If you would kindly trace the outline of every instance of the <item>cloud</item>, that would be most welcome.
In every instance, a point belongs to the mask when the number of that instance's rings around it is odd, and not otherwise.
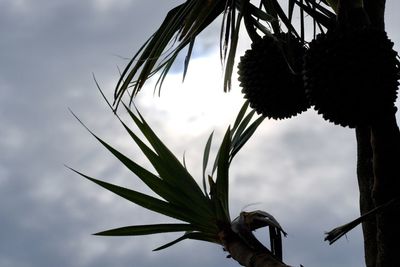
[[[93,175],[120,176],[121,169],[115,168],[116,161],[112,161],[96,142],[77,123],[67,109],[69,105],[88,122],[101,134],[107,132],[108,136],[114,137],[112,126],[117,124],[97,93],[90,72],[95,72],[106,81],[114,80],[118,73],[114,65],[122,61],[112,54],[130,55],[147,37],[158,23],[156,19],[144,24],[145,12],[134,15],[117,8],[105,13],[88,2],[76,1],[61,2],[45,1],[32,5],[27,2],[2,1],[0,30],[3,36],[1,41],[3,50],[0,68],[1,100],[1,113],[0,147],[1,151],[0,188],[2,200],[0,204],[1,223],[0,266],[119,266],[115,263],[118,259],[123,267],[139,258],[145,260],[139,253],[151,250],[151,246],[133,245],[126,239],[109,242],[105,239],[94,238],[90,234],[101,228],[137,223],[140,219],[133,221],[131,213],[149,220],[147,213],[99,189],[66,170],[63,164],[68,163],[79,168],[91,170]],[[142,24],[142,32],[126,36],[126,25]],[[133,2],[128,8],[135,8],[148,12],[153,8],[143,2]],[[160,9],[152,12],[156,18],[161,16],[171,3],[159,5]],[[113,246],[116,252],[125,247],[125,253],[112,258],[107,255]]]
[[[154,236],[131,238],[107,238],[91,236],[93,232],[126,225],[169,221],[163,217],[147,211],[107,192],[67,170],[64,163],[90,175],[147,192],[145,187],[84,130],[68,111],[69,106],[96,133],[144,165],[148,165],[106,106],[96,90],[91,73],[95,73],[107,95],[111,95],[118,73],[116,65],[124,66],[127,62],[117,56],[130,57],[157,27],[168,10],[180,1],[161,1],[154,9],[154,4],[147,1],[59,1],[41,0],[36,2],[11,0],[0,2],[0,25],[2,53],[0,65],[0,172],[0,266],[42,266],[81,267],[132,266],[237,266],[218,246],[189,241],[162,252],[150,252],[156,247],[173,239],[176,235]],[[246,204],[261,203],[246,209],[262,209],[274,214],[290,234],[285,241],[287,259],[292,265],[320,266],[360,266],[362,259],[360,230],[350,232],[348,241],[343,240],[331,247],[322,241],[324,231],[353,219],[357,214],[357,189],[355,175],[355,140],[353,131],[336,127],[325,122],[313,112],[309,111],[292,120],[264,123],[256,134],[234,161],[231,172],[231,193],[232,215],[236,216]],[[153,98],[151,81],[137,100],[143,115],[179,157],[185,150],[189,167],[199,178],[203,148],[210,131],[215,130],[214,153],[228,124],[232,122],[242,100],[237,84],[231,94],[224,95],[217,80],[221,75],[215,43],[218,39],[218,24],[201,36],[189,72],[187,82],[182,86],[178,66],[167,80],[161,98]],[[388,24],[394,39],[398,43],[400,38],[394,27],[397,17],[391,14]],[[211,73],[196,76],[205,66]],[[189,111],[195,106],[205,109],[198,113]],[[391,0],[388,12],[392,14],[395,3]],[[241,52],[248,45],[248,41],[241,44]],[[202,58],[206,53],[211,59]],[[174,106],[169,105],[175,97]]]

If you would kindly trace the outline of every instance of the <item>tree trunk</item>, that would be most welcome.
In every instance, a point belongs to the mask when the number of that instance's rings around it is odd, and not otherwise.
[[[374,124],[371,129],[371,140],[373,152],[373,169],[375,178],[374,182],[372,195],[375,206],[382,205],[394,199],[398,199],[400,195],[400,179],[398,171],[398,167],[400,163],[400,134],[394,113],[391,117],[382,119]],[[377,236],[377,258],[376,267],[386,267],[393,266],[398,260],[400,249],[400,213],[399,204],[391,206],[380,213],[376,214]]]
[[[358,161],[357,170],[360,193],[360,210],[362,214],[375,207],[381,206],[394,199],[398,199],[400,195],[400,177],[398,177],[398,166],[400,163],[400,133],[397,124],[394,111],[393,113],[381,118],[373,123],[370,128],[357,128],[356,132],[358,149]],[[367,221],[363,222],[363,229],[366,267],[393,267],[398,261],[397,257],[400,250],[400,209],[398,204],[395,205],[391,205],[383,211],[376,214],[375,218]],[[372,26],[384,30],[385,26],[384,20],[385,0],[364,0],[364,6],[369,16]]]
[[[358,148],[357,155],[357,172],[360,196],[360,213],[363,215],[375,207],[372,197],[372,190],[374,181],[373,164],[373,152],[371,146],[371,134],[370,127],[356,127],[357,147]],[[377,248],[376,231],[376,220],[374,216],[373,219],[362,222],[362,226],[364,241],[365,262],[367,267],[375,267],[376,265]]]

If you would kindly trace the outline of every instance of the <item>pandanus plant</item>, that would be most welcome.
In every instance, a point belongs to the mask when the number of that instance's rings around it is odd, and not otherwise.
[[[230,220],[228,202],[228,169],[234,156],[263,119],[247,126],[252,115],[243,116],[248,105],[264,117],[275,119],[291,118],[312,106],[325,119],[340,126],[354,128],[358,147],[357,177],[359,185],[361,217],[327,233],[326,240],[332,243],[359,224],[363,226],[366,267],[390,267],[397,263],[400,249],[400,220],[398,204],[400,193],[400,185],[398,165],[400,161],[400,133],[395,116],[397,109],[395,105],[400,75],[399,58],[385,30],[384,14],[386,0],[287,0],[288,8],[286,13],[278,0],[259,0],[256,5],[249,0],[187,0],[170,11],[154,34],[148,39],[122,71],[116,86],[112,108],[116,111],[128,91],[130,98],[130,104],[149,78],[159,75],[156,86],[159,90],[178,55],[187,47],[183,75],[185,77],[197,36],[219,16],[223,16],[220,37],[220,54],[225,73],[223,87],[225,91],[230,91],[241,24],[252,41],[252,47],[242,56],[238,65],[239,80],[244,96],[248,101],[232,128],[228,128],[218,153],[210,177],[205,175],[211,140],[207,144],[204,155],[203,192],[184,167],[162,143],[139,114],[135,115],[129,108],[124,106],[133,120],[151,144],[152,149],[146,145],[123,123],[131,136],[156,169],[158,176],[150,173],[128,159],[96,136],[100,142],[104,145],[164,200],[157,199],[85,176],[100,185],[142,206],[185,222],[184,224],[135,226],[105,231],[101,235],[144,234],[177,231],[184,231],[184,236],[160,248],[168,246],[184,239],[199,239],[221,244],[240,263],[246,266],[287,266],[282,261],[280,236],[285,233],[274,218],[265,212],[242,213],[234,220]],[[271,244],[269,250],[254,238],[251,231],[264,226],[270,227]],[[306,34],[305,21],[311,18],[311,34]],[[300,12],[298,22],[292,23],[293,14],[296,9]]]
[[[99,137],[89,129],[75,116],[98,141],[150,189],[158,198],[134,190],[109,183],[89,176],[71,168],[76,173],[104,188],[144,208],[177,220],[182,223],[152,224],[127,226],[100,232],[94,235],[107,236],[133,236],[174,232],[183,232],[182,236],[153,250],[155,251],[167,248],[186,239],[200,240],[222,245],[230,255],[247,267],[250,259],[254,261],[267,260],[285,266],[282,262],[282,235],[286,235],[278,222],[273,216],[266,212],[258,210],[249,212],[242,212],[232,221],[229,211],[229,168],[235,156],[250,138],[264,119],[260,117],[253,119],[255,111],[247,112],[250,103],[245,102],[237,116],[233,125],[227,129],[208,176],[207,169],[213,136],[213,132],[209,137],[205,146],[203,157],[202,180],[202,188],[188,171],[184,162],[180,162],[155,133],[137,109],[133,110],[124,104],[124,107],[130,118],[150,145],[148,145],[117,115],[117,117],[131,138],[155,169],[156,173],[151,172],[129,158]],[[253,231],[263,227],[269,227],[270,247],[266,247],[253,235]],[[243,254],[240,247],[248,247],[247,253]]]

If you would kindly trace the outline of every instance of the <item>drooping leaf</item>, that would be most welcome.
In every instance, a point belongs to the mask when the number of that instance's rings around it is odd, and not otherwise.
[[[144,235],[164,233],[173,232],[181,232],[194,231],[197,229],[190,224],[152,224],[150,225],[138,225],[122,227],[104,231],[96,233],[93,235],[106,236],[133,236]]]
[[[396,197],[380,205],[365,213],[359,217],[354,220],[350,222],[335,228],[334,229],[330,231],[325,233],[327,235],[326,236],[323,241],[329,241],[330,246],[340,238],[345,235],[350,231],[363,222],[374,217],[378,213],[383,212],[387,209],[391,207],[393,205],[398,205],[400,200],[400,198]]]
[[[243,14],[243,19],[244,25],[246,28],[247,33],[250,38],[253,44],[261,41],[262,37],[260,35],[257,31],[258,27],[259,24],[257,20],[251,16],[250,12],[246,12],[246,10]]]
[[[270,0],[273,6],[273,8],[276,12],[280,19],[284,24],[289,31],[293,33],[298,37],[300,37],[299,36],[296,30],[289,19],[286,14],[283,10],[278,1],[279,0]]]
[[[218,0],[208,1],[205,3],[201,0],[189,0],[170,10],[163,22],[157,30],[149,39],[145,45],[135,56],[127,66],[123,72],[115,89],[115,99],[114,104],[118,107],[123,95],[131,85],[132,88],[131,100],[143,86],[148,78],[161,71],[161,74],[157,83],[160,87],[177,56],[187,45],[192,46],[196,38],[200,32],[211,24],[220,14],[224,12],[226,0]],[[189,61],[192,47],[190,47],[186,59],[188,60],[184,63],[185,75]],[[162,58],[162,54],[169,50],[171,51],[167,55]]]
[[[274,16],[273,16],[269,13],[266,12],[250,3],[248,3],[245,8],[249,11],[250,14],[259,20],[261,20],[265,22],[271,22],[275,20]]]
[[[261,3],[264,8],[269,15],[273,18],[270,22],[270,24],[272,28],[274,33],[279,33],[282,31],[280,23],[278,14],[272,1],[274,0],[261,0]]]
[[[272,34],[270,29],[268,28],[258,20],[252,17],[249,17],[246,19],[250,20],[252,28],[253,26],[257,29],[263,33],[263,35],[268,35]],[[250,25],[247,25],[246,28],[248,30]],[[253,40],[252,38],[253,42],[254,41],[258,39]],[[249,35],[251,34],[248,31]]]
[[[325,1],[318,1],[318,2],[315,0],[304,0],[308,5],[313,7],[314,8],[318,10],[323,14],[330,18],[331,19],[335,19],[336,15],[335,13],[329,10],[329,4]],[[321,3],[321,2],[324,4],[323,6]],[[295,1],[299,1],[297,0],[292,0]]]
[[[118,107],[118,105],[123,95],[127,89],[129,85],[129,82],[126,82],[126,79],[132,79],[136,72],[135,73],[135,68],[128,75],[128,72],[135,61],[136,59],[145,48],[152,39],[154,36],[153,34],[140,48],[126,66],[122,72],[120,72],[120,78],[117,83],[115,92],[114,93],[114,105],[116,105],[116,110]],[[141,64],[144,62],[138,61],[137,65]],[[141,66],[137,66],[137,70],[139,67]],[[99,89],[99,87],[97,83],[97,81],[96,83]]]
[[[240,28],[241,21],[243,17],[241,13],[239,13],[236,20],[232,24],[231,31],[232,31],[228,56],[226,62],[225,72],[224,77],[224,90],[225,92],[230,91],[231,87],[231,80],[234,66],[234,62],[238,43]]]
[[[155,86],[154,91],[158,91],[158,95],[160,96],[161,92],[161,88],[163,83],[167,76],[167,75],[172,67],[173,64],[178,55],[178,53],[174,53],[169,57],[167,61],[166,61],[161,65],[160,66],[161,72],[158,78]]]
[[[183,81],[184,81],[188,70],[189,64],[193,50],[194,45],[195,41],[195,38],[194,38],[190,41],[188,51],[186,56],[185,59],[184,66],[183,77]]]
[[[305,2],[313,4],[311,5],[313,6],[307,5],[297,0],[294,0],[299,7],[306,12],[309,16],[313,18],[318,25],[321,25],[326,28],[331,28],[335,25],[336,19],[336,15],[328,10],[324,8],[319,4],[315,3],[315,1],[312,1],[308,0]]]
[[[136,74],[142,66],[144,64],[152,64],[153,66],[165,48],[166,44],[164,43],[166,39],[171,40],[174,34],[179,28],[180,26],[178,22],[181,20],[179,13],[184,13],[187,3],[184,3],[170,10],[159,28],[146,42],[136,54],[125,68],[116,86],[114,98],[114,104],[118,105],[123,95],[133,80]],[[148,77],[150,74],[147,67],[144,72],[143,69],[141,75]],[[136,83],[135,88],[139,87],[144,82],[138,79]],[[172,27],[173,31],[165,31],[167,29]],[[136,64],[132,66],[135,61]]]
[[[182,236],[168,243],[153,250],[154,251],[158,251],[164,249],[165,249],[182,241],[187,239],[191,239],[196,240],[209,242],[214,243],[218,243],[219,245],[219,242],[216,236],[208,235],[198,232],[189,232],[187,233],[186,233]]]
[[[335,20],[335,14],[329,10],[325,1],[307,0],[289,0],[289,6],[286,13],[278,0],[260,0],[260,7],[254,6],[250,1],[238,0],[188,0],[169,11],[165,19],[157,30],[139,50],[123,71],[115,89],[115,110],[128,88],[132,88],[131,99],[135,96],[149,78],[156,74],[160,74],[156,86],[159,92],[163,83],[173,64],[184,48],[188,47],[184,63],[183,80],[186,76],[196,37],[219,16],[223,14],[220,39],[221,49],[221,58],[224,68],[224,90],[229,91],[231,84],[231,79],[234,67],[234,62],[242,18],[244,17],[246,28],[250,36],[257,37],[257,29],[265,34],[270,33],[268,29],[272,28],[274,33],[282,32],[281,24],[294,35],[304,41],[304,19],[306,15],[314,19],[320,28],[329,28]],[[292,22],[293,13],[295,4],[300,8],[300,35]]]

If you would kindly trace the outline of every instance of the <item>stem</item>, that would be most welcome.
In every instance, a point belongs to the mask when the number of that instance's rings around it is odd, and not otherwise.
[[[251,248],[241,239],[233,232],[229,231],[221,234],[221,239],[226,251],[228,251],[233,259],[237,261],[240,265],[248,267],[291,267],[276,259],[269,250],[258,250]]]

